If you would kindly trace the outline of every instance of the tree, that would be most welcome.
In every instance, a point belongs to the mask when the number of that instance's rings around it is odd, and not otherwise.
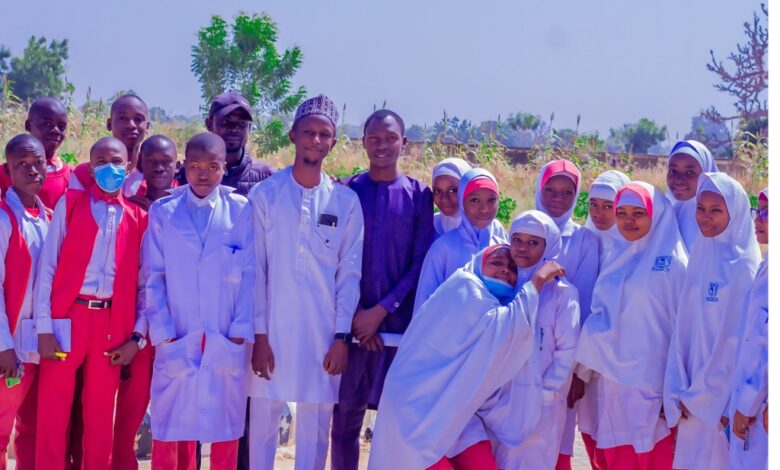
[[[533,131],[537,130],[542,123],[540,116],[529,113],[521,112],[514,114],[510,114],[507,119],[507,123],[513,130],[529,130]]]
[[[256,138],[262,152],[271,152],[287,143],[283,117],[293,112],[306,96],[306,90],[303,86],[293,89],[291,80],[302,63],[302,53],[299,46],[279,52],[276,46],[278,29],[271,17],[265,14],[253,14],[239,13],[231,27],[221,16],[212,16],[210,24],[198,31],[198,43],[192,47],[192,58],[191,69],[200,81],[205,112],[215,96],[231,89],[239,91],[252,105],[257,123]]]
[[[686,140],[691,139],[699,141],[706,145],[713,155],[724,157],[731,157],[731,139],[729,131],[724,122],[710,119],[707,111],[702,111],[691,119],[691,131],[683,137]]]
[[[714,52],[710,50],[711,62],[706,65],[708,70],[716,74],[721,82],[714,85],[717,90],[726,93],[736,98],[734,105],[738,114],[731,116],[723,116],[713,107],[707,111],[707,116],[711,121],[722,122],[730,120],[750,121],[755,120],[766,123],[768,115],[767,93],[768,89],[768,71],[767,62],[768,40],[768,29],[762,22],[762,18],[754,11],[752,23],[744,22],[744,30],[747,37],[747,42],[743,44],[737,44],[737,51],[729,54],[727,60],[732,63],[732,67],[728,68],[720,61],[716,59]],[[765,4],[761,4],[761,9],[764,18],[768,18],[768,9]]]
[[[650,147],[664,140],[667,134],[667,126],[659,126],[655,121],[645,118],[641,118],[637,123],[631,124],[624,124],[622,128],[614,129],[610,128],[610,139],[620,144],[627,152],[646,153]]]
[[[52,96],[62,98],[73,91],[73,86],[67,80],[65,76],[65,61],[69,58],[67,38],[59,41],[53,39],[47,44],[47,38],[32,36],[21,56],[11,58],[10,50],[0,46],[0,75],[4,75],[11,84],[11,90],[16,97],[23,101],[33,100],[42,96]]]

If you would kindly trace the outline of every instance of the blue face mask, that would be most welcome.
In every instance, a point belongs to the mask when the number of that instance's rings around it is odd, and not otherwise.
[[[515,296],[515,288],[504,281],[485,276],[481,277],[488,291],[496,297],[501,305],[507,305]]]
[[[93,168],[95,180],[100,189],[107,193],[113,193],[119,190],[124,182],[126,177],[126,166],[108,163]]]

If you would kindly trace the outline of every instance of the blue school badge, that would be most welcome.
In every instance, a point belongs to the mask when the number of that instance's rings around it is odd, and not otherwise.
[[[652,271],[657,272],[669,272],[671,264],[672,256],[656,256],[655,261]]]
[[[710,282],[709,285],[708,291],[708,295],[706,296],[705,300],[709,302],[717,302],[719,301],[718,296],[717,298],[719,288],[719,284],[714,282]]]

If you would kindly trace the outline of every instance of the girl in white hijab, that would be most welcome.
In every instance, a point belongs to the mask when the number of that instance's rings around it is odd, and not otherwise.
[[[424,260],[416,292],[414,311],[416,311],[451,274],[466,264],[476,252],[492,244],[507,242],[506,230],[495,219],[498,209],[499,188],[495,177],[487,170],[477,168],[467,171],[459,183],[458,192],[459,208],[461,215],[461,222],[457,229],[450,231],[436,239],[428,251]]]
[[[690,254],[694,242],[702,237],[695,219],[696,208],[696,190],[699,177],[703,172],[718,172],[718,168],[712,155],[705,145],[695,140],[679,141],[671,150],[668,162],[667,179],[667,196],[672,203],[686,248]]]
[[[555,467],[566,420],[566,401],[572,374],[574,355],[579,333],[579,301],[576,289],[564,279],[560,278],[545,285],[540,292],[534,341],[535,347],[528,364],[512,379],[510,394],[510,411],[505,421],[508,425],[528,428],[531,433],[518,445],[507,444],[499,439],[493,439],[499,469],[551,469]],[[538,210],[529,210],[516,217],[510,228],[510,244],[512,257],[518,266],[518,285],[523,285],[546,260],[555,260],[561,251],[560,232],[551,218]]]
[[[620,234],[615,224],[614,209],[615,196],[620,189],[630,181],[629,177],[622,172],[615,170],[609,170],[602,173],[592,182],[589,192],[589,214],[584,226],[592,231],[599,239],[600,269],[603,269],[607,256],[613,248],[625,245],[625,241]]]
[[[608,469],[647,468],[671,468],[673,453],[673,440],[669,427],[662,416],[664,374],[678,301],[681,295],[679,288],[685,278],[688,259],[671,205],[664,194],[645,182],[631,182],[618,191],[615,200],[616,224],[626,246],[611,257],[609,263],[600,274],[593,293],[592,313],[583,326],[575,357],[578,375],[589,382],[587,394],[596,394],[596,422],[591,435],[597,446],[597,460]]]
[[[673,468],[718,470],[727,468],[729,444],[724,429],[728,422],[728,403],[732,387],[745,299],[752,285],[760,260],[760,251],[755,238],[748,197],[741,185],[725,173],[703,173],[698,182],[696,198],[696,218],[702,237],[694,244],[678,308],[675,328],[670,347],[664,387],[664,408],[669,426],[678,426],[677,440]]]
[[[463,159],[451,157],[443,160],[434,166],[432,173],[432,189],[434,202],[439,211],[434,217],[434,226],[437,237],[457,228],[461,222],[461,214],[458,201],[458,188],[460,180],[465,173],[473,167]]]
[[[768,253],[760,265],[752,286],[746,300],[745,325],[739,352],[731,401],[732,428],[733,432],[730,442],[729,468],[743,470],[762,469],[767,467],[768,447],[767,431],[764,427],[762,414],[766,412],[766,405],[768,394]],[[761,244],[768,244],[768,189],[764,189],[758,196],[758,208],[752,210],[754,221],[756,239]]]
[[[561,253],[557,261],[566,269],[568,281],[576,287],[579,295],[580,315],[580,324],[584,323],[589,314],[593,289],[599,271],[599,243],[596,234],[571,220],[581,187],[581,175],[577,166],[566,160],[554,160],[543,166],[538,176],[535,194],[535,208],[549,215],[561,232]],[[568,403],[567,421],[561,447],[561,466],[570,467],[570,459],[573,454],[574,431],[576,422],[577,406],[576,402],[581,398],[584,391],[584,383],[574,375],[572,382],[572,388]]]

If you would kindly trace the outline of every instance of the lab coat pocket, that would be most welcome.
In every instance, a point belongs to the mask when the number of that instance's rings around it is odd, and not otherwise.
[[[242,279],[242,270],[244,258],[246,255],[246,250],[240,247],[224,245],[222,252],[222,259],[223,273],[225,281],[231,284],[240,284]]]
[[[159,344],[156,349],[156,362],[160,364],[160,368],[162,372],[171,377],[183,377],[193,370],[192,362],[190,358],[188,346],[192,339],[192,333],[172,342]]]
[[[236,344],[226,337],[219,335],[221,339],[220,343],[220,360],[215,361],[215,368],[221,372],[231,375],[236,376],[243,374],[248,370],[248,349],[246,340],[243,344]]]
[[[314,255],[328,265],[336,266],[338,258],[338,249],[340,245],[341,231],[338,227],[334,227],[323,225],[317,225],[314,230],[318,243],[312,244]]]

